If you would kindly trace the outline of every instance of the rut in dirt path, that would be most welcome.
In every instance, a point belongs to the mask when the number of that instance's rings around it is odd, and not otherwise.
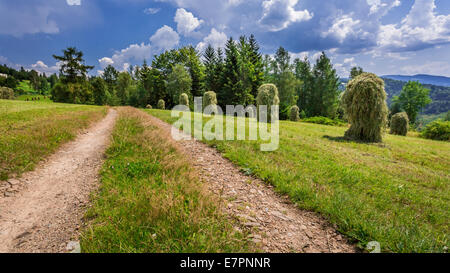
[[[34,171],[25,174],[19,179],[13,179],[7,182],[18,191],[14,195],[0,196],[0,252],[67,252],[66,247],[69,241],[77,239],[82,218],[89,200],[89,195],[97,186],[98,173],[102,164],[104,152],[107,147],[109,140],[117,115],[116,110],[110,110],[105,118],[88,129],[73,141],[64,145],[44,163]]]
[[[268,185],[261,180],[244,175],[239,168],[226,159],[216,150],[194,139],[193,139],[186,141],[180,141],[178,146],[187,156],[200,173],[201,178],[207,185],[210,191],[222,198],[223,204],[222,209],[226,215],[239,219],[245,228],[251,231],[252,240],[265,252],[276,253],[305,253],[309,252],[316,253],[340,253],[358,252],[357,248],[347,241],[345,237],[340,234],[324,219],[315,213],[299,209],[286,197],[281,196],[275,193],[273,187]],[[171,125],[149,115],[153,124],[166,130],[169,134],[172,129]]]

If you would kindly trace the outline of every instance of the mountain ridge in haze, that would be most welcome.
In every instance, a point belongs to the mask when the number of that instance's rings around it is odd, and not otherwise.
[[[418,81],[422,84],[429,84],[433,85],[440,86],[450,87],[450,77],[440,76],[431,75],[425,74],[418,74],[410,76],[406,75],[385,75],[380,77],[385,78],[401,81],[407,82],[410,81]]]

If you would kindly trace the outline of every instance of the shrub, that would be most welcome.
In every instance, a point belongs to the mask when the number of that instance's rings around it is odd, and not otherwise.
[[[299,112],[299,107],[297,106],[292,106],[290,109],[290,120],[293,121],[298,121],[300,119]]]
[[[211,105],[216,106],[218,102],[217,101],[217,97],[215,92],[213,91],[207,91],[209,92],[205,92],[203,96],[203,108],[205,108]]]
[[[164,100],[160,99],[157,104],[157,108],[161,110],[165,110],[165,104]]]
[[[408,132],[409,128],[409,120],[408,116],[406,112],[401,112],[392,116],[390,126],[390,133],[396,135],[406,136]]]
[[[179,105],[184,105],[188,107],[189,107],[189,99],[187,94],[186,93],[182,93],[181,95],[180,93],[179,100]]]
[[[300,117],[301,119],[305,119],[307,117],[305,112],[303,109],[300,113]]]
[[[450,121],[444,121],[439,119],[429,124],[422,133],[422,137],[429,139],[446,141],[450,141]]]
[[[111,93],[107,91],[105,97],[106,95],[106,105],[111,106],[120,106],[121,104],[120,100],[115,93],[114,91],[111,95]]]
[[[94,99],[92,87],[88,82],[84,81],[85,82],[73,83],[65,83],[59,82],[55,85],[51,91],[52,96],[52,100],[55,102],[69,103],[80,104],[94,104]]]
[[[319,116],[317,117],[313,117],[302,119],[303,122],[318,124],[332,126],[344,126],[347,124],[341,120],[335,119],[334,120],[326,117]]]
[[[146,109],[152,109],[152,107],[149,103],[146,107]]]
[[[387,123],[388,107],[387,109],[386,99],[387,95],[384,89],[384,81],[372,73],[363,73],[349,82],[345,93],[343,96],[344,109],[349,122],[351,125],[350,129],[345,133],[345,137],[347,138],[371,142],[382,142],[382,133]]]
[[[0,99],[14,99],[14,93],[13,89],[6,87],[0,87]]]
[[[258,90],[258,94],[256,99],[258,108],[258,120],[260,120],[260,106],[267,106],[267,122],[271,122],[271,106],[275,105],[279,105],[280,101],[278,95],[278,91],[277,87],[273,84],[263,84]]]

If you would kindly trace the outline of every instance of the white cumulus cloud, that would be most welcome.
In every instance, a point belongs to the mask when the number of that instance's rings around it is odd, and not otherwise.
[[[357,20],[353,19],[351,15],[343,15],[335,19],[331,27],[326,32],[322,33],[322,37],[332,36],[334,37],[341,43],[346,39],[348,35],[354,34],[358,32],[357,26],[359,25],[360,21],[361,20]]]
[[[188,36],[194,31],[202,24],[204,23],[204,21],[197,18],[190,12],[189,12],[182,8],[178,9],[177,8],[176,14],[174,18],[174,20],[177,24],[177,32],[185,36]]]
[[[295,7],[299,1],[297,0],[267,0],[262,3],[263,10],[263,14],[259,22],[270,31],[279,31],[284,29],[288,27],[291,23],[305,21],[310,20],[314,15],[307,10],[296,10]]]
[[[162,28],[158,29],[154,35],[150,39],[150,43],[132,44],[126,48],[115,52],[112,57],[103,57],[98,60],[101,68],[103,69],[110,65],[121,71],[126,71],[130,67],[131,63],[136,62],[140,63],[144,60],[150,60],[153,54],[157,54],[165,50],[171,49],[176,46],[179,42],[179,37],[177,33],[171,28],[167,26],[163,26]],[[99,76],[104,70],[97,70]]]
[[[379,34],[378,45],[385,50],[398,51],[418,50],[442,44],[450,43],[450,15],[439,15],[435,13],[436,6],[434,0],[416,0],[409,13],[400,23],[396,24],[381,25]]]
[[[157,30],[155,34],[150,38],[151,43],[159,52],[165,50],[173,49],[175,46],[179,44],[179,38],[180,40],[178,33],[174,31],[170,26],[164,25],[164,26]]]
[[[56,62],[56,64],[51,66],[49,66],[42,61],[40,60],[33,64],[26,70],[34,70],[41,74],[44,73],[48,75],[49,74],[51,74],[58,73],[62,64],[62,62]]]
[[[150,59],[152,55],[152,49],[150,44],[140,43],[142,44],[132,44],[126,48],[115,52],[112,57],[104,57],[98,60],[100,65],[103,69],[110,65],[114,66],[117,70],[123,71],[127,70],[129,66],[131,61],[141,62],[145,59]]]
[[[224,32],[220,32],[218,31],[214,28],[213,27],[209,35],[204,38],[202,42],[198,43],[197,48],[196,46],[197,51],[202,52],[206,49],[209,43],[210,44],[215,48],[222,47],[226,44],[227,40],[227,36]]]

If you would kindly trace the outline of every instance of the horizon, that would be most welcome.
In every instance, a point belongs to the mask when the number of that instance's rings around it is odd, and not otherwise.
[[[237,39],[242,35],[254,34],[264,54],[273,54],[280,45],[291,53],[291,60],[307,56],[313,63],[322,50],[329,56],[340,77],[347,78],[351,67],[357,66],[381,76],[390,75],[415,76],[419,74],[450,77],[450,15],[450,2],[442,0],[387,0],[329,1],[325,4],[310,0],[249,0],[208,1],[192,0],[101,0],[95,1],[73,0],[58,0],[10,1],[0,0],[0,63],[17,69],[23,67],[28,70],[33,69],[41,73],[58,73],[57,62],[52,58],[52,54],[60,54],[67,46],[74,46],[83,51],[87,64],[96,66],[90,75],[98,75],[109,64],[120,70],[126,70],[131,65],[141,65],[144,59],[151,62],[153,56],[170,49],[191,45],[201,52],[209,43],[216,47],[222,47],[229,36]]]

